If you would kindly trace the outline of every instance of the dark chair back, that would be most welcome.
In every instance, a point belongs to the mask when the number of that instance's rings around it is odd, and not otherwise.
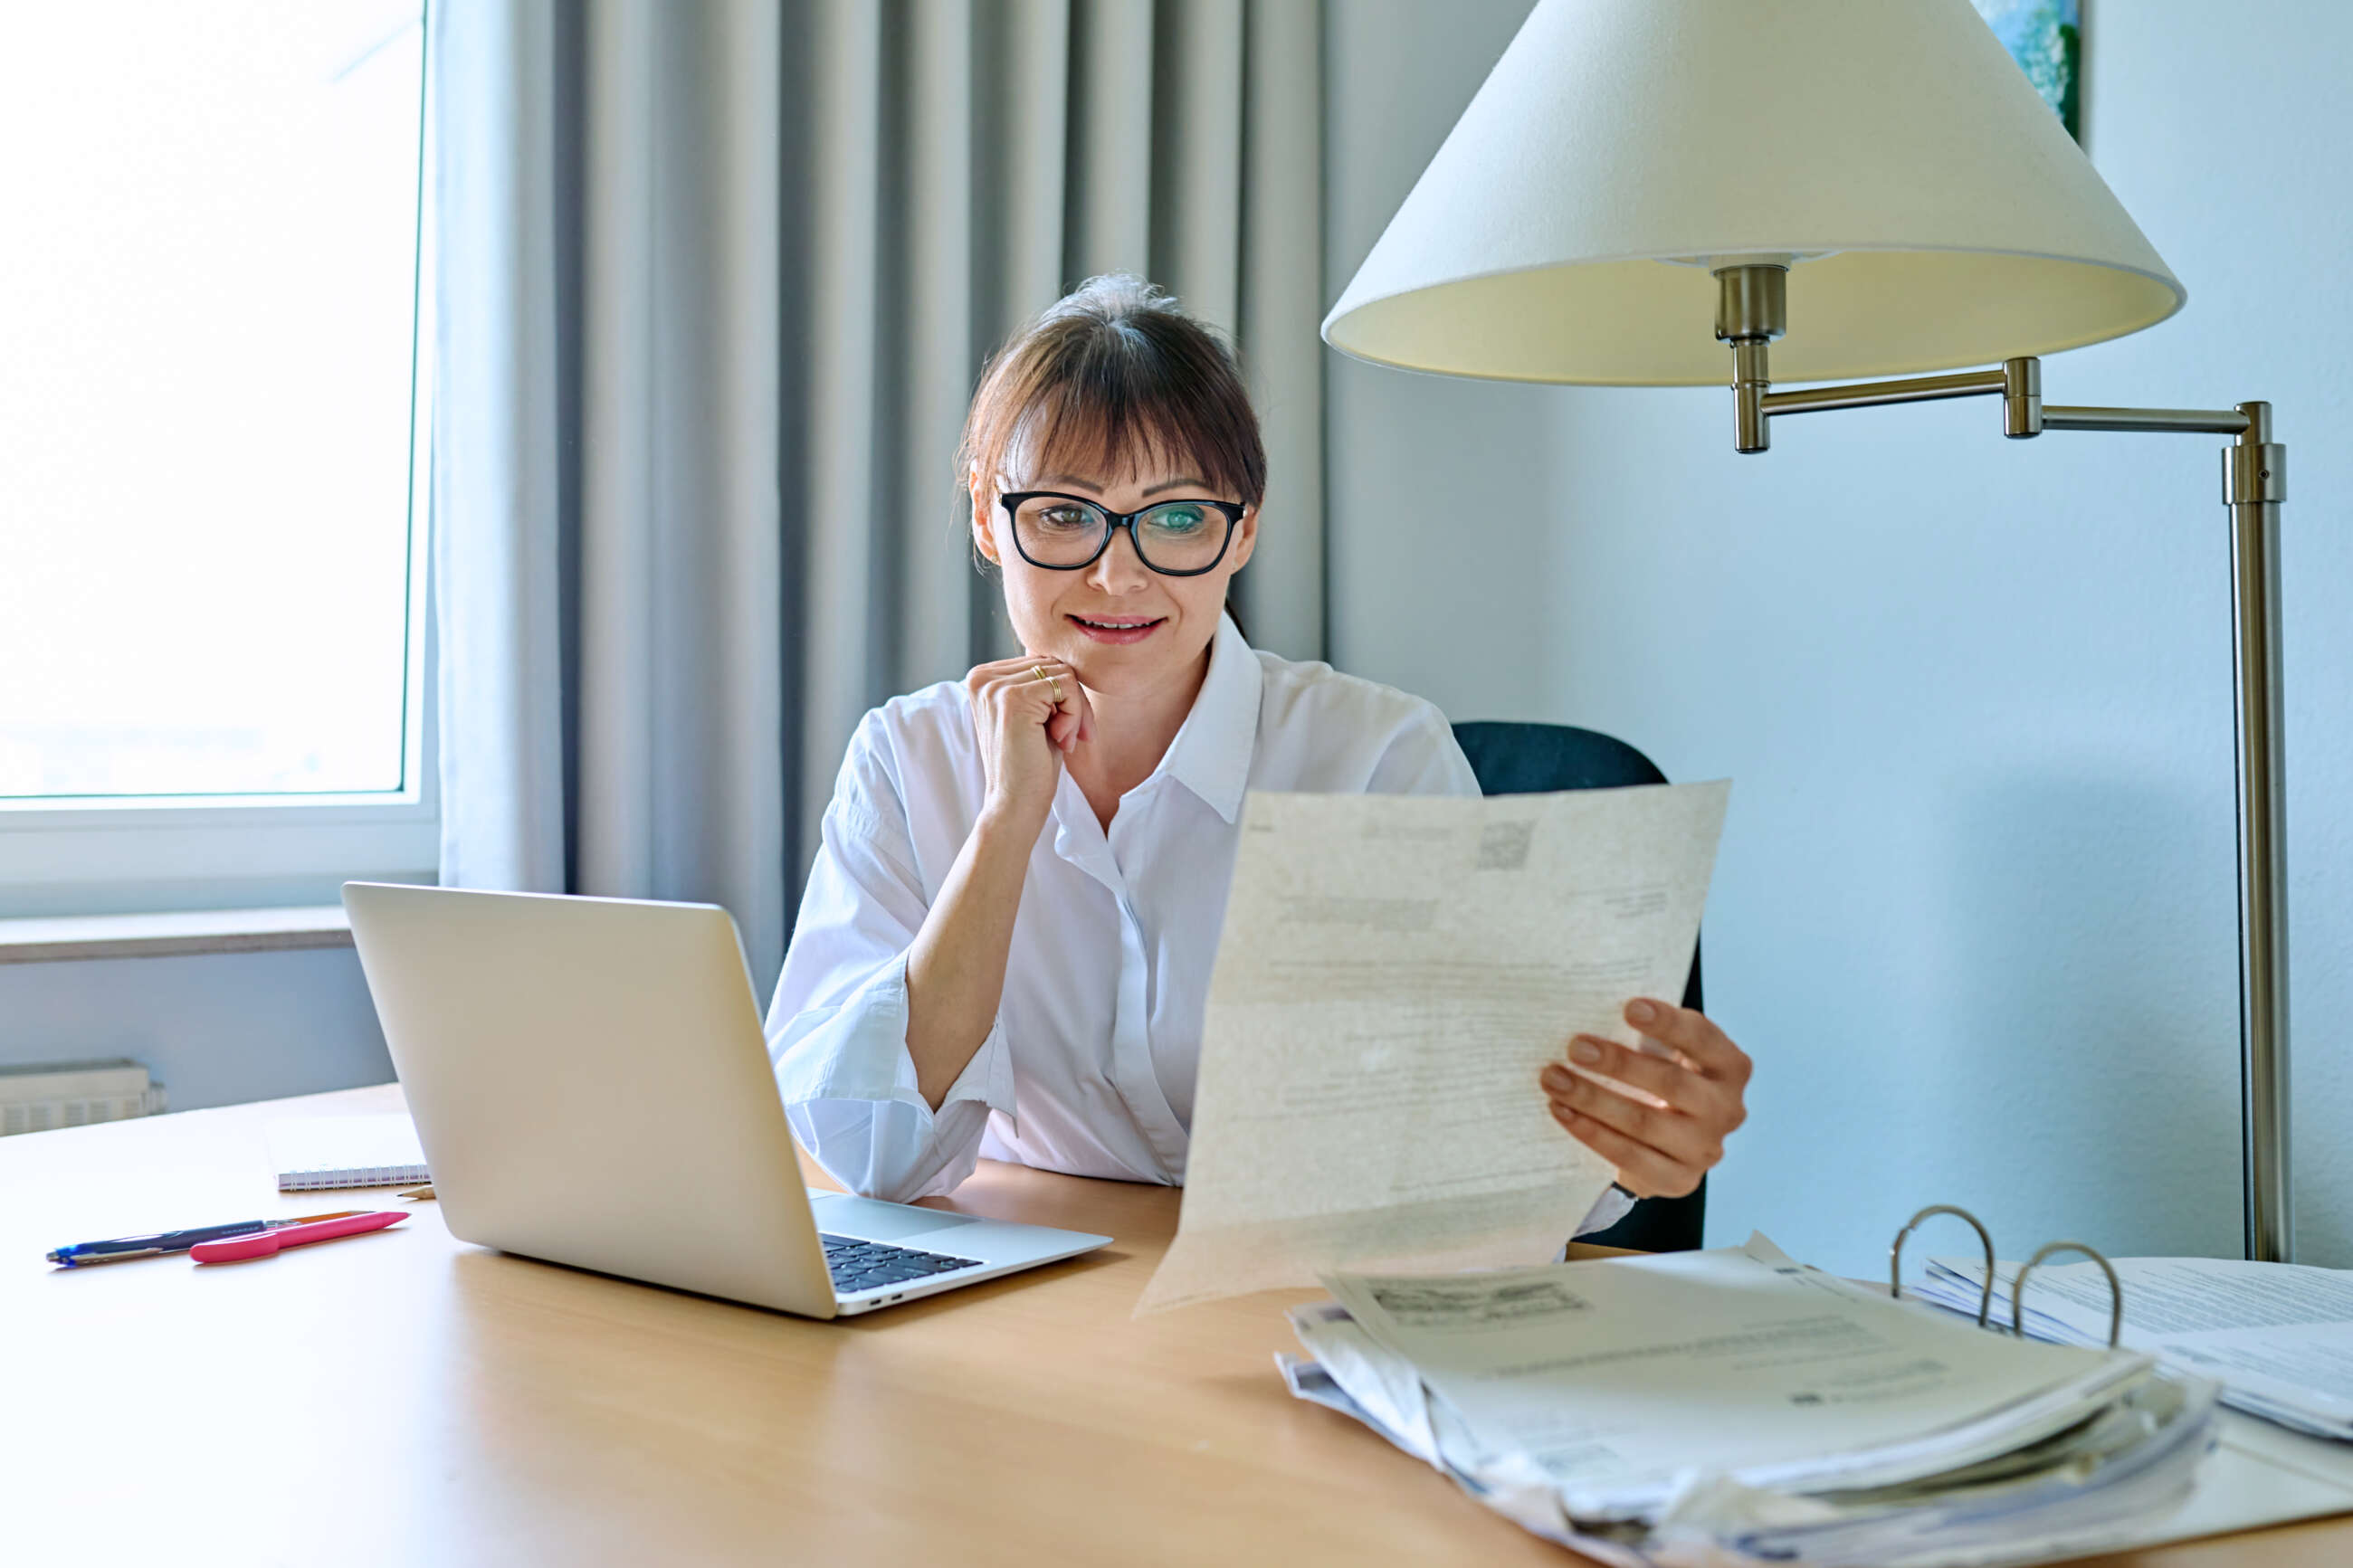
[[[1612,737],[1579,728],[1539,723],[1480,721],[1452,726],[1484,794],[1490,795],[1650,784],[1666,782],[1661,771],[1639,750]],[[1641,1198],[1615,1226],[1578,1239],[1589,1243],[1655,1252],[1695,1249],[1703,1245],[1705,1183],[1683,1198]],[[1704,1006],[1700,957],[1696,947],[1682,1005],[1696,1009]]]

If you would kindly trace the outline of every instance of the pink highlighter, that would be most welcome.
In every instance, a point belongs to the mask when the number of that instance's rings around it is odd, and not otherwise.
[[[199,1244],[191,1248],[191,1255],[198,1264],[220,1263],[273,1256],[281,1249],[389,1227],[408,1217],[408,1211],[376,1211]]]

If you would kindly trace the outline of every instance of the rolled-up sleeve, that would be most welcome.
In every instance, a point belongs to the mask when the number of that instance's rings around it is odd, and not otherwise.
[[[833,1178],[858,1194],[897,1202],[951,1190],[972,1173],[990,1110],[1015,1114],[1011,1062],[1001,1026],[996,1026],[934,1111],[923,1099],[907,1043],[907,952],[929,909],[908,830],[904,804],[880,754],[871,717],[852,742],[822,826],[821,841],[765,1031],[777,1085],[796,1136]]]

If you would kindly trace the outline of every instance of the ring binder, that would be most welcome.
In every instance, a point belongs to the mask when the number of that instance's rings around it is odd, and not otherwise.
[[[2056,1241],[2041,1247],[2020,1271],[2012,1287],[2013,1332],[2023,1338],[2022,1298],[2028,1274],[2052,1254],[2069,1251],[2080,1252],[2098,1265],[2110,1285],[2112,1297],[2109,1349],[2117,1348],[2120,1340],[2122,1319],[2122,1289],[2119,1278],[2108,1259],[2097,1250],[2079,1242]]]
[[[1949,1215],[1966,1221],[1975,1230],[1984,1247],[1986,1272],[1986,1282],[1978,1318],[1978,1327],[1989,1327],[1990,1309],[1993,1300],[1996,1252],[1987,1227],[1969,1212],[1955,1205],[1936,1205],[1921,1209],[1898,1231],[1890,1249],[1890,1298],[1902,1299],[1900,1268],[1903,1246],[1912,1232],[1924,1221],[1939,1215]]]
[[[1996,1251],[1988,1229],[1972,1213],[1955,1205],[1935,1205],[1921,1209],[1898,1231],[1890,1247],[1890,1298],[1902,1300],[1901,1261],[1904,1244],[1915,1229],[1926,1219],[1943,1215],[1961,1218],[1975,1230],[1985,1250],[1985,1282],[1977,1321],[1980,1328],[1990,1328],[1989,1316],[1996,1287]],[[2028,1276],[2049,1257],[2063,1252],[2079,1252],[2098,1265],[2111,1288],[2110,1350],[2120,1344],[2123,1308],[2121,1281],[2108,1259],[2096,1249],[2079,1242],[2064,1240],[2046,1244],[2021,1268],[2013,1283],[2011,1332],[2024,1339],[2023,1296]]]

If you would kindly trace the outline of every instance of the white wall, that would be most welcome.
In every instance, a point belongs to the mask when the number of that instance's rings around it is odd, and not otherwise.
[[[1736,457],[1727,393],[1462,385],[1331,363],[1332,628],[1337,663],[1433,696],[1455,717],[1525,717],[1590,724],[1641,744],[1675,777],[1732,776],[1735,801],[1706,927],[1711,1009],[1759,1059],[1753,1119],[1713,1188],[1713,1238],[1761,1227],[1814,1261],[1867,1274],[1912,1208],[1935,1200],[1976,1205],[2008,1247],[2063,1234],[2126,1252],[2237,1252],[2240,1228],[2229,594],[2215,438],[2064,434],[2006,443],[1990,403],[1822,415],[1777,425],[1771,454]],[[2284,555],[2299,1241],[2307,1261],[2353,1265],[2353,1114],[2345,1050],[2353,939],[2353,570],[2345,378],[2353,342],[2338,279],[2353,245],[2353,138],[2340,116],[2353,10],[2329,0],[2140,0],[2087,7],[2087,144],[2096,164],[2191,293],[2182,315],[2137,337],[2045,362],[2051,402],[2210,405],[2270,398],[2290,455]],[[1330,9],[1331,295],[1335,295],[1526,10],[1525,0],[1356,0]]]
[[[391,1081],[394,1074],[354,952],[341,949],[0,965],[0,1065],[123,1056],[141,1061],[167,1087],[173,1110],[185,1110]]]
[[[1327,637],[1340,667],[1422,693],[1458,718],[1556,718],[1568,699],[1561,668],[1543,650],[1542,631],[1559,612],[1550,582],[1556,533],[1550,470],[1561,395],[1555,390],[1405,374],[1326,353]],[[1338,0],[1325,6],[1325,301],[1337,295],[1509,40],[1528,7],[1526,0]]]

